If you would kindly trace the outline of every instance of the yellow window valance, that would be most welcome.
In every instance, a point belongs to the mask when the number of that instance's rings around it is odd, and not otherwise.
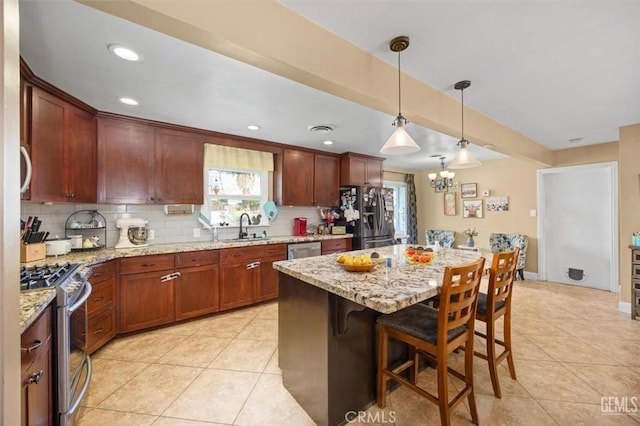
[[[260,171],[274,171],[273,153],[268,152],[256,151],[225,146],[209,144],[205,144],[204,165],[207,167],[233,169],[242,169]]]

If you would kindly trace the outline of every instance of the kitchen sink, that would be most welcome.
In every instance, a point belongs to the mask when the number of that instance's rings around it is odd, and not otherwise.
[[[269,238],[259,237],[246,237],[244,238],[238,238],[223,240],[221,241],[223,242],[227,241],[228,242],[241,242],[248,241],[246,242],[259,241],[265,241],[269,240]]]

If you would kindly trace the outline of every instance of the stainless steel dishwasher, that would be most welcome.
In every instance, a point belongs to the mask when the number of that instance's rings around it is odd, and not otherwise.
[[[316,256],[321,256],[321,242],[308,242],[306,243],[297,243],[288,245],[288,260],[297,259]]]

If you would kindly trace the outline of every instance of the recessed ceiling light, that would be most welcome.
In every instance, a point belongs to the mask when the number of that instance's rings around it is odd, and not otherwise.
[[[121,102],[125,104],[134,106],[138,105],[138,101],[135,100],[135,99],[124,97],[123,97],[119,99],[120,101]]]
[[[330,140],[326,140],[322,142],[325,145],[333,145],[334,143],[334,141]]]
[[[310,132],[317,133],[328,133],[332,132],[335,128],[337,126],[330,124],[319,124],[317,125],[312,125],[307,127],[307,128]]]
[[[114,44],[110,44],[112,45],[108,45],[108,48],[112,53],[121,58],[129,61],[136,62],[142,61],[143,57],[134,51],[126,47],[120,45]]]
[[[253,125],[249,125],[246,127],[250,130],[259,130],[262,128],[258,125],[257,125],[251,124]]]

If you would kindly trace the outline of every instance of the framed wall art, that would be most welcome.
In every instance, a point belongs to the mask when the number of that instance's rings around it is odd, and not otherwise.
[[[454,192],[448,192],[444,194],[444,215],[451,216],[455,216],[456,214],[456,193]]]
[[[464,183],[462,184],[461,185],[461,198],[473,198],[477,197],[477,184],[475,183]]]
[[[483,218],[483,200],[463,200],[463,218]]]
[[[487,211],[509,211],[509,206],[508,197],[504,196],[496,196],[487,198]]]

